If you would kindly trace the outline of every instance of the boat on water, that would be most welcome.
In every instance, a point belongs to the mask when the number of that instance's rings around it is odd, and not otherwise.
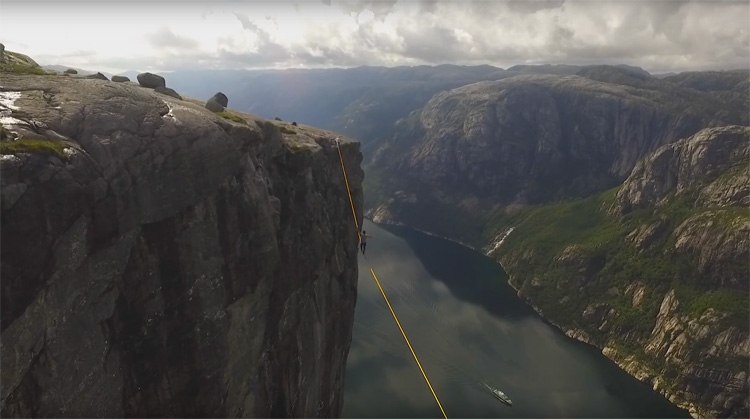
[[[486,383],[483,383],[486,388],[499,400],[504,403],[510,406],[512,406],[512,400],[502,391],[491,386]]]

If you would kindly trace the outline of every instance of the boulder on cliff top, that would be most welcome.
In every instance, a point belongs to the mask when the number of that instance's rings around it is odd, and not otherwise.
[[[153,90],[156,92],[163,94],[182,100],[182,97],[173,89],[165,87],[157,87]]]
[[[67,69],[66,69],[63,74],[70,75],[74,75],[78,74],[78,71],[74,69],[69,69],[71,68]]]
[[[85,76],[84,78],[89,79],[110,80],[106,77],[106,76],[99,72],[97,72],[97,73]]]
[[[111,80],[115,82],[129,82],[130,80],[129,78],[125,76],[124,76],[117,75],[113,76]]]
[[[220,103],[212,97],[212,98],[207,101],[205,107],[209,110],[213,112],[219,112],[224,111],[225,107]]]
[[[166,87],[166,83],[164,78],[158,75],[148,72],[144,72],[146,73],[141,73],[137,75],[137,80],[141,86],[149,88]]]
[[[228,107],[228,100],[227,96],[223,93],[222,92],[218,92],[212,96],[209,100],[213,100],[217,102],[219,104],[224,107]]]

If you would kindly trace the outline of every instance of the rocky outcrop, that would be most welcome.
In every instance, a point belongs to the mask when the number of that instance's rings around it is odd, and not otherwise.
[[[218,92],[212,96],[209,100],[210,101],[214,101],[220,105],[224,107],[228,107],[228,100],[227,96],[223,93],[222,92]]]
[[[616,203],[612,210],[617,214],[626,214],[636,209],[663,206],[676,206],[675,202],[682,202],[682,209],[706,208],[678,222],[672,234],[674,244],[671,251],[677,254],[685,255],[696,260],[699,272],[706,280],[725,287],[748,289],[748,267],[744,262],[750,252],[750,219],[740,216],[750,204],[750,127],[730,126],[702,130],[693,136],[661,148],[637,164],[632,173],[618,192]],[[631,234],[640,246],[656,233],[664,233],[665,222],[659,222],[653,227],[642,226]]]
[[[46,74],[44,70],[30,57],[24,54],[3,49],[3,53],[0,56],[0,73],[32,74]]]
[[[105,80],[109,80],[107,77],[100,72],[99,72],[85,76],[84,77],[84,78],[91,79]]]
[[[166,87],[166,82],[163,77],[149,72],[144,72],[146,73],[141,73],[137,75],[137,80],[141,86],[154,89],[158,87]]]
[[[618,204],[616,211],[622,215],[634,209],[655,206],[667,198],[679,197],[689,192],[697,192],[697,196],[685,196],[690,200],[701,206],[750,206],[750,185],[746,165],[750,158],[750,127],[738,126],[729,126],[702,130],[693,136],[661,148],[637,164],[618,193]]]
[[[663,362],[647,362],[634,356],[628,356],[617,349],[617,339],[613,339],[603,348],[603,353],[640,380],[648,383],[675,403],[687,409],[696,417],[709,417],[746,416],[749,409],[747,394],[748,384],[747,360],[750,356],[750,339],[746,333],[735,327],[722,325],[722,314],[710,308],[697,317],[682,314],[679,301],[674,290],[670,290],[663,298],[653,330],[645,346],[645,355]]]
[[[206,101],[205,107],[209,110],[213,112],[220,112],[224,111],[225,107],[228,106],[228,98],[222,92],[218,92]]]
[[[67,69],[66,69],[63,74],[73,75],[77,75],[78,73],[78,71],[74,69],[69,69],[71,68]]]
[[[215,100],[211,99],[210,99],[205,103],[205,108],[213,112],[221,112],[225,110],[225,107],[220,104]]]
[[[131,80],[126,76],[115,75],[114,77],[113,75],[111,80],[115,82],[128,82]]]
[[[673,253],[680,255],[684,255],[691,258],[696,262],[699,274],[712,283],[719,286],[748,290],[750,274],[750,267],[747,263],[750,252],[750,221],[745,210],[744,218],[730,212],[743,212],[744,208],[729,212],[725,210],[708,211],[689,217],[673,231],[674,243]]]
[[[0,396],[2,416],[213,416],[339,416],[341,409],[344,366],[351,337],[357,273],[357,241],[331,133],[298,127],[292,135],[266,121],[243,115],[245,122],[232,122],[211,114],[197,103],[179,100],[128,84],[48,76],[3,75],[2,90],[13,111],[2,119],[6,129],[14,133],[13,147],[4,145],[0,161],[2,189],[2,383]],[[341,141],[357,208],[362,202],[360,155],[357,143]]]
[[[163,87],[158,87],[154,88],[155,92],[163,94],[178,99],[182,100],[182,98],[174,89]]]

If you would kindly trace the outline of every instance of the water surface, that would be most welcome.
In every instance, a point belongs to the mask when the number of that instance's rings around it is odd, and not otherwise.
[[[594,348],[570,339],[543,320],[517,297],[501,268],[487,257],[457,244],[401,227],[381,226],[366,223],[365,230],[374,237],[368,241],[367,258],[359,257],[359,288],[352,345],[347,364],[343,416],[348,417],[440,417],[440,412],[369,274],[369,265],[375,269],[449,417],[689,417],[687,412],[672,405],[646,385],[626,374]],[[501,404],[481,384],[487,383],[505,392],[513,401],[512,407]]]

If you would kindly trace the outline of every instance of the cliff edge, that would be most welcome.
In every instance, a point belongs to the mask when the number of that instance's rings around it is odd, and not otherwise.
[[[334,417],[341,413],[344,368],[351,339],[357,275],[357,243],[333,134],[317,129],[263,120],[237,112],[212,113],[193,100],[180,100],[133,84],[53,75],[24,75],[0,73],[2,217],[2,416],[308,416]],[[358,143],[341,141],[357,208],[361,208],[363,175]]]

